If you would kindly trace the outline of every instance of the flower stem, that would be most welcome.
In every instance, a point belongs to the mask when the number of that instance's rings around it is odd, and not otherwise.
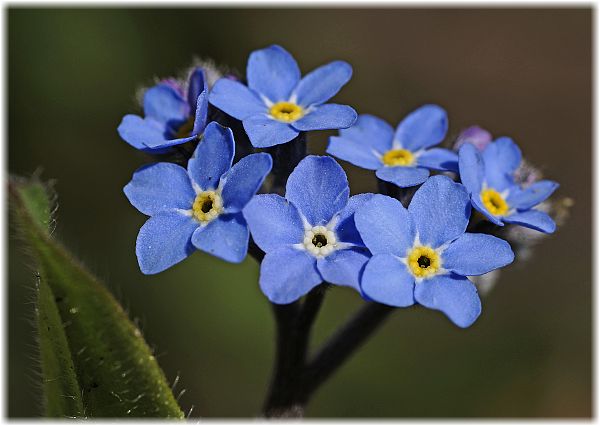
[[[289,176],[299,162],[306,156],[307,150],[306,132],[300,132],[298,136],[288,143],[277,145],[268,149],[267,152],[271,154],[273,159],[273,165],[272,174],[273,178],[271,191],[283,195],[287,180]]]

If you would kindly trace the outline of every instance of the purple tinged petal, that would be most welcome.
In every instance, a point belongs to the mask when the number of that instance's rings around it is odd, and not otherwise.
[[[481,302],[474,284],[469,281],[466,277],[453,274],[446,275],[438,275],[416,284],[415,289],[415,298],[418,303],[428,308],[441,311],[456,325],[462,328],[468,327],[474,323],[481,313]]]
[[[357,118],[357,114],[355,110],[347,105],[330,104],[326,104],[317,107],[313,110],[298,120],[289,124],[299,131],[323,130],[347,128],[353,125]]]
[[[190,110],[188,104],[176,90],[169,85],[165,84],[159,84],[152,87],[145,92],[143,102],[144,113],[146,117],[150,117],[162,123],[177,122],[181,122],[187,120]]]
[[[392,183],[401,188],[416,186],[426,181],[430,173],[428,169],[420,167],[401,166],[391,167],[385,166],[380,168],[376,172],[376,176],[380,179]]]
[[[372,257],[367,264],[362,275],[361,288],[365,296],[374,301],[391,306],[400,307],[407,307],[414,304],[414,295],[415,279],[408,271],[405,265],[396,257],[390,254],[377,254]]]
[[[226,78],[221,78],[216,83],[210,92],[209,98],[209,102],[226,113],[239,120],[245,119],[253,115],[266,112],[267,108],[260,98],[244,85],[236,81]]]
[[[484,167],[483,158],[474,145],[470,144],[464,144],[459,151],[459,168],[461,181],[470,193],[478,197],[481,191],[484,178]]]
[[[559,184],[555,182],[547,180],[541,180],[524,189],[521,189],[517,187],[511,190],[506,200],[509,206],[522,210],[527,210],[534,207],[548,198],[558,188]]]
[[[405,257],[408,249],[413,245],[416,233],[413,221],[408,212],[398,200],[381,194],[373,194],[370,200],[357,210],[354,216],[356,226],[367,248],[374,254],[392,254],[399,257]]]
[[[265,96],[272,102],[284,101],[288,100],[292,91],[296,86],[300,78],[300,70],[295,60],[290,53],[280,46],[276,45],[271,46],[260,50],[253,51],[250,55],[247,66],[247,71],[248,87],[254,91]]]
[[[253,197],[243,210],[243,214],[247,222],[253,238],[258,247],[265,252],[270,252],[286,246],[301,243],[304,237],[304,229],[302,220],[296,207],[284,198],[275,194],[261,194]]]
[[[304,76],[297,86],[293,93],[297,98],[297,103],[302,106],[307,107],[311,105],[318,105],[322,104],[334,96],[350,79],[352,75],[352,67],[347,62],[341,61],[334,61],[316,69]]]
[[[164,271],[189,256],[194,250],[191,240],[192,234],[199,225],[191,216],[187,216],[177,211],[164,211],[158,213],[147,220],[140,230],[136,242],[136,253],[141,271],[145,274],[155,274]]]
[[[192,187],[187,173],[185,169],[177,165],[169,163],[157,163],[139,168],[133,175],[132,179],[124,188],[124,192],[131,204],[141,212],[147,215],[153,215],[165,210],[178,209],[183,209],[187,210],[191,209],[195,197],[195,193]]]
[[[423,152],[417,159],[417,164],[420,166],[426,167],[430,169],[441,171],[447,171],[458,172],[458,157],[455,152],[441,148],[433,148]]]
[[[368,250],[353,248],[352,249],[338,250],[327,256],[317,260],[317,267],[323,279],[331,284],[347,286],[351,287],[360,292],[360,288],[359,284],[362,271],[364,266],[370,257]]]
[[[471,214],[471,205],[468,194],[464,186],[456,183],[446,176],[438,175],[428,179],[415,193],[408,208],[409,212],[415,223],[420,242],[435,248],[458,237],[465,232]]]
[[[249,234],[248,228],[244,219],[241,213],[235,214],[222,214],[210,222],[205,226],[197,228],[193,234],[191,240],[193,245],[198,249],[229,262],[238,263],[242,261],[246,256],[248,248]]]
[[[262,113],[250,117],[243,120],[243,126],[253,146],[257,148],[265,148],[289,142],[296,137],[299,133],[287,123],[277,121]]]
[[[548,214],[538,210],[533,209],[527,211],[519,212],[503,218],[504,222],[519,225],[546,233],[553,233],[556,229],[556,224]]]
[[[259,283],[261,289],[270,301],[277,304],[290,304],[306,294],[313,288],[321,283],[322,279],[317,269],[317,265],[316,258],[310,255],[305,251],[292,248],[281,248],[277,250],[266,254],[261,264]]]
[[[465,233],[452,242],[444,252],[442,256],[443,262],[442,266],[447,269],[459,275],[470,276],[482,275],[491,271],[505,266],[513,262],[514,258],[514,254],[508,242],[494,236],[485,234],[481,234]]]
[[[461,146],[467,143],[472,144],[480,151],[482,151],[492,141],[492,137],[491,133],[484,129],[478,126],[471,126],[460,133],[453,148],[458,151]]]
[[[342,210],[348,202],[349,196],[349,189],[347,177],[341,166],[332,157],[308,155],[299,163],[290,175],[287,182],[285,198],[294,204],[312,226],[323,225],[327,224],[335,214]]]
[[[424,105],[412,112],[403,119],[398,126],[395,133],[395,140],[401,144],[402,148],[412,151],[416,151],[423,148],[427,148],[440,143],[444,138],[448,129],[448,119],[445,110],[436,105]]]
[[[204,136],[198,145],[192,157],[188,163],[188,172],[193,182],[197,184],[202,190],[209,190],[216,189],[223,174],[230,169],[233,159],[235,151],[235,145],[232,131],[228,128],[222,126],[215,122],[210,122],[206,128]]]
[[[248,155],[235,164],[229,171],[225,173],[221,179],[223,204],[226,212],[231,213],[241,211],[256,193],[262,184],[266,176],[270,171],[272,167],[272,160],[270,155],[266,153],[257,153]]]

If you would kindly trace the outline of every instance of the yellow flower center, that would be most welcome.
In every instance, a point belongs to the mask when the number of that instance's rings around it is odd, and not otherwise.
[[[404,149],[393,149],[388,151],[383,155],[382,160],[385,165],[390,166],[411,166],[414,162],[414,157],[412,153],[408,150]]]
[[[509,206],[500,193],[493,189],[489,188],[481,191],[481,199],[484,205],[488,211],[492,214],[496,216],[501,216],[506,214],[509,210]]]
[[[439,255],[433,248],[426,246],[419,246],[413,248],[408,256],[407,261],[408,267],[409,269],[415,277],[422,278],[428,277],[433,275],[441,268],[441,260]]]
[[[192,207],[194,217],[201,222],[209,222],[215,218],[221,213],[223,208],[221,196],[214,191],[203,191],[197,195]]]
[[[295,103],[282,101],[275,104],[270,108],[270,115],[274,118],[279,121],[288,123],[293,122],[299,119],[304,116],[305,112],[303,108]]]

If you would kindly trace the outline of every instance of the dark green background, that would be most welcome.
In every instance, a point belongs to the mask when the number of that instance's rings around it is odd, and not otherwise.
[[[135,169],[150,160],[120,140],[115,130],[124,114],[137,111],[134,93],[141,87],[186,68],[195,55],[243,71],[249,52],[275,42],[288,48],[305,72],[336,58],[353,64],[355,76],[334,100],[352,105],[361,113],[374,113],[394,123],[422,103],[436,102],[449,111],[451,138],[467,125],[480,124],[497,135],[510,135],[522,146],[525,156],[562,185],[557,194],[575,199],[569,223],[537,247],[533,260],[504,269],[500,281],[483,303],[483,315],[470,330],[457,329],[439,313],[416,308],[397,311],[379,332],[334,378],[321,388],[308,408],[308,416],[365,417],[436,416],[564,417],[591,416],[591,55],[592,13],[590,9],[525,10],[355,9],[270,10],[8,9],[8,170],[25,176],[41,165],[44,177],[57,179],[60,205],[57,235],[103,279],[141,325],[170,381],[180,373],[181,405],[204,417],[255,416],[258,412],[270,372],[273,349],[273,324],[268,303],[257,287],[258,265],[251,259],[233,266],[199,253],[158,276],[142,276],[133,253],[136,235],[145,218],[129,205],[121,190]],[[14,238],[9,245],[8,416],[35,416],[40,414],[32,316],[32,277]],[[335,288],[329,293],[315,332],[320,341],[362,303],[358,295],[347,289]],[[375,190],[373,173],[346,164],[353,194]],[[323,152],[328,132],[312,136],[312,150]]]

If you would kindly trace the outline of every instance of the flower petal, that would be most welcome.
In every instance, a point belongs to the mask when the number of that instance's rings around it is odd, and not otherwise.
[[[385,121],[375,116],[367,114],[360,114],[354,125],[346,129],[341,129],[339,133],[341,138],[353,140],[366,149],[369,148],[369,152],[375,150],[378,154],[382,154],[391,149],[394,136],[394,129]]]
[[[154,141],[157,145],[166,141],[164,125],[150,117],[145,119],[136,115],[130,114],[125,116],[124,116],[117,130],[121,138],[135,148],[146,151],[152,151],[146,144],[148,142]]]
[[[263,292],[271,302],[278,304],[288,304],[295,301],[307,293],[313,288],[323,281],[316,267],[316,258],[310,255],[305,251],[292,248],[281,248],[277,250],[266,254],[261,264],[259,281],[260,287]]]
[[[372,257],[367,264],[362,275],[361,286],[362,291],[368,298],[377,302],[392,306],[401,307],[407,307],[414,304],[414,292],[415,282],[414,278],[407,270],[405,265],[396,257],[390,254],[377,254]]]
[[[511,190],[507,199],[507,203],[512,207],[522,210],[529,210],[545,200],[558,188],[559,184],[549,180],[543,180],[534,183],[530,186],[524,189],[516,188]]]
[[[175,89],[167,84],[162,83],[148,89],[144,94],[143,103],[144,113],[146,117],[150,117],[162,123],[177,122],[185,121],[188,117],[190,112],[189,105]]]
[[[475,146],[469,143],[465,143],[459,150],[459,167],[461,182],[474,197],[479,195],[481,191],[484,178],[484,165],[482,156]]]
[[[418,303],[428,308],[438,310],[442,312],[456,325],[463,328],[470,327],[481,313],[481,302],[474,284],[465,277],[453,274],[439,275],[422,281],[415,286],[415,298]]]
[[[155,274],[163,271],[181,261],[191,254],[194,250],[191,240],[192,234],[199,225],[193,218],[176,211],[164,211],[158,213],[147,220],[140,230],[136,242],[136,253],[141,271],[145,274]]]
[[[418,189],[412,199],[408,209],[415,223],[419,238],[421,243],[436,248],[445,243],[453,240],[465,232],[470,217],[471,207],[469,196],[464,186],[456,183],[446,176],[438,175],[430,178]]]
[[[197,111],[197,100],[201,93],[208,93],[208,87],[206,79],[204,70],[199,67],[195,67],[191,73],[188,80],[188,91],[187,96],[190,107],[190,111]]]
[[[520,164],[522,158],[520,149],[509,137],[502,137],[497,139],[486,147],[482,154],[485,167],[485,178],[489,186],[499,191],[503,190],[510,186],[514,183],[513,174],[516,169]]]
[[[426,167],[430,169],[441,171],[447,171],[458,172],[458,157],[456,153],[447,149],[439,148],[434,148],[424,151],[417,159],[417,164],[420,166]]]
[[[336,223],[334,230],[339,241],[350,243],[360,246],[364,246],[364,243],[356,227],[355,220],[355,213],[360,210],[362,210],[365,206],[372,198],[375,194],[368,193],[364,194],[360,194],[350,197],[346,206],[335,217]]]
[[[546,233],[553,233],[556,228],[556,224],[548,214],[538,210],[533,209],[527,211],[519,212],[503,218],[504,222],[520,225],[529,228]]]
[[[460,275],[469,276],[481,275],[509,264],[514,260],[514,254],[510,246],[506,241],[491,235],[481,234],[465,233],[452,242],[443,253],[443,267]]]
[[[266,112],[267,108],[265,104],[249,89],[244,85],[236,81],[226,78],[221,78],[216,83],[210,92],[209,98],[209,102],[221,110],[239,120],[241,120],[257,114]]]
[[[357,114],[355,110],[349,106],[336,104],[326,104],[317,107],[309,113],[295,122],[291,123],[292,127],[299,131],[323,130],[330,129],[337,129],[350,127],[357,120]]]
[[[445,110],[436,105],[424,105],[412,112],[403,119],[398,126],[395,133],[395,141],[399,142],[402,148],[413,151],[439,144],[444,138],[448,129],[448,118]]]
[[[192,235],[192,242],[195,247],[212,255],[233,263],[238,263],[245,259],[248,250],[249,232],[245,220],[240,212],[235,214],[222,214],[203,227],[199,227]]]
[[[394,184],[402,188],[416,186],[426,181],[430,173],[428,169],[420,167],[401,166],[391,167],[380,167],[376,172],[376,176],[380,179]]]
[[[276,45],[271,46],[260,50],[253,51],[250,55],[247,66],[247,71],[248,87],[256,92],[265,96],[272,102],[284,101],[288,100],[292,91],[296,86],[300,78],[300,70],[295,60],[290,53],[280,46]]]
[[[297,103],[302,106],[307,107],[311,105],[318,105],[322,104],[334,96],[350,79],[352,75],[352,67],[347,62],[341,61],[334,61],[316,69],[304,76],[297,86],[293,93],[297,98]]]
[[[197,98],[196,102],[197,108],[193,111],[195,111],[194,127],[193,125],[192,135],[196,136],[202,133],[205,129],[207,123],[208,115],[208,92],[204,91]]]
[[[364,249],[352,248],[353,249],[338,250],[327,256],[317,260],[317,267],[323,279],[331,284],[347,286],[351,287],[360,292],[359,282],[361,273],[364,266],[370,257],[368,250]]]
[[[243,210],[243,214],[248,224],[254,241],[264,252],[270,252],[287,245],[287,246],[303,242],[304,236],[304,229],[302,220],[296,207],[284,198],[275,194],[261,194],[253,197]]]
[[[222,126],[215,122],[210,122],[206,128],[204,135],[188,164],[188,172],[193,182],[197,184],[202,190],[216,189],[223,174],[231,168],[235,150],[235,144],[232,131],[228,128]]]
[[[150,216],[162,211],[173,209],[183,209],[187,210],[191,208],[195,197],[195,193],[192,187],[186,170],[180,166],[170,163],[156,163],[139,168],[133,175],[132,179],[124,188],[124,192],[131,204],[142,213]]]
[[[253,146],[257,148],[265,148],[289,142],[296,137],[299,133],[287,123],[278,121],[262,113],[250,117],[243,120],[243,126]]]
[[[382,163],[378,156],[373,151],[370,147],[366,146],[364,142],[360,142],[340,136],[334,136],[329,138],[329,144],[326,153],[343,160],[347,161],[359,167],[370,170],[375,170],[382,167]]]
[[[327,224],[335,214],[342,210],[348,202],[349,196],[349,189],[347,177],[341,166],[332,157],[308,155],[298,164],[290,175],[287,182],[285,198],[293,203],[312,226],[323,225]]]
[[[232,167],[229,171],[225,173],[221,179],[223,203],[225,210],[229,213],[237,212],[241,211],[244,207],[256,193],[262,184],[266,176],[272,168],[272,160],[270,155],[266,153],[256,153],[244,157]]]
[[[416,232],[413,221],[408,212],[398,200],[381,194],[374,194],[368,202],[355,212],[354,219],[357,228],[367,248],[374,254],[391,254],[401,257],[405,257],[407,251],[413,244]]]

